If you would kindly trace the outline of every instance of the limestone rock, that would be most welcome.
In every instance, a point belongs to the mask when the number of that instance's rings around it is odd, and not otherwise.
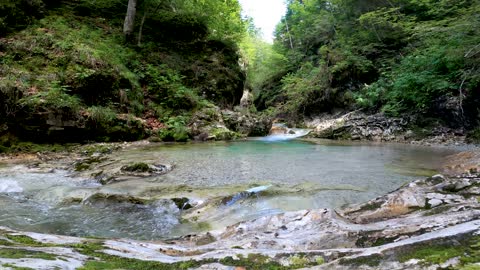
[[[366,140],[379,141],[388,141],[395,140],[397,134],[405,132],[408,121],[406,119],[396,118],[388,118],[382,114],[368,115],[355,111],[353,112],[341,115],[322,115],[310,120],[305,123],[308,128],[313,128],[313,134],[317,137],[321,138],[336,139]]]

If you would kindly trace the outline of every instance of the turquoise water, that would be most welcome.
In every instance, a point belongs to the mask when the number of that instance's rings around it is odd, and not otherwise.
[[[198,231],[218,228],[241,221],[282,212],[313,208],[336,208],[355,203],[360,203],[387,193],[416,178],[435,173],[446,156],[455,152],[451,150],[394,144],[347,143],[317,140],[309,141],[298,140],[279,142],[268,142],[257,140],[244,141],[178,144],[155,144],[122,150],[113,154],[106,163],[98,166],[102,170],[113,170],[129,163],[142,161],[175,165],[174,170],[166,175],[143,178],[135,178],[102,187],[92,179],[69,177],[68,172],[58,171],[51,173],[31,172],[23,166],[0,168],[0,225],[32,231],[84,236],[119,237],[146,239],[163,239]],[[84,200],[95,193],[124,195],[148,198],[152,201],[144,205],[125,202]],[[200,204],[196,208],[185,211],[179,209],[167,198],[186,197]]]

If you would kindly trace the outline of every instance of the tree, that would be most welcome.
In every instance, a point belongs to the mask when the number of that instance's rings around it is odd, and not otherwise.
[[[134,29],[137,4],[137,0],[129,0],[128,3],[127,11],[124,23],[123,32],[125,36],[127,41],[132,41],[133,37],[133,33]]]

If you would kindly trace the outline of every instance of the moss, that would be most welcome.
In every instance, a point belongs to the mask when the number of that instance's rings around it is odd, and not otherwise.
[[[290,263],[292,267],[298,268],[302,268],[308,265],[309,261],[306,257],[300,256],[294,256],[290,257]]]
[[[122,171],[133,172],[151,172],[151,169],[149,165],[145,163],[141,162],[137,163],[135,163],[128,165],[123,166],[121,169]]]
[[[120,146],[113,144],[94,144],[92,145],[88,145],[84,147],[81,148],[81,153],[88,156],[92,156],[94,154],[109,154],[116,150],[120,148]]]
[[[8,264],[3,264],[0,266],[7,267],[10,269],[15,270],[34,270],[33,268],[23,267],[19,267],[12,264],[10,264],[6,263]]]
[[[92,164],[94,164],[102,162],[106,160],[106,158],[101,156],[93,156],[84,159],[76,163],[74,167],[75,171],[84,171],[90,169]]]
[[[418,259],[422,260],[427,264],[441,264],[452,258],[459,257],[461,262],[460,267],[469,265],[480,262],[480,236],[472,236],[468,235],[457,241],[447,241],[439,243],[432,243],[414,247],[410,250],[398,256],[398,260],[401,262],[405,262],[411,259]]]
[[[31,258],[49,260],[56,260],[57,256],[53,254],[38,251],[34,251],[22,249],[5,248],[1,248],[3,249],[0,249],[0,258],[18,259],[27,258]]]
[[[315,261],[317,265],[321,265],[325,263],[325,259],[322,257],[320,256],[316,258]]]
[[[15,244],[11,242],[11,241],[3,239],[0,239],[0,246],[11,246]]]
[[[276,262],[271,260],[269,257],[263,255],[257,254],[249,254],[247,258],[234,259],[231,257],[227,257],[219,260],[220,263],[225,265],[232,266],[243,267],[250,270],[279,270],[288,269],[287,267],[283,266]]]
[[[17,244],[21,244],[26,246],[39,247],[46,246],[50,246],[52,245],[42,243],[37,241],[29,236],[12,234],[6,234],[5,237],[14,242]]]
[[[94,270],[117,269],[142,270],[163,270],[186,269],[202,265],[198,262],[193,261],[169,264],[151,261],[145,261],[114,256],[100,252],[104,247],[102,241],[93,241],[89,242],[85,242],[80,244],[74,244],[70,246],[79,252],[92,258],[84,264],[84,266],[79,268],[79,270]]]
[[[399,262],[405,262],[411,259],[421,259],[427,262],[437,264],[443,263],[449,259],[456,257],[461,256],[464,252],[463,248],[442,246],[431,246],[429,247],[425,247],[419,248],[408,254],[405,254],[399,257]]]
[[[24,141],[20,141],[16,139],[8,141],[2,141],[0,137],[0,153],[34,153],[41,152],[39,153],[54,152],[56,153],[61,152],[66,152],[71,151],[74,145],[72,144],[40,144],[32,142]]]
[[[88,201],[94,203],[100,202],[119,203],[128,203],[133,204],[144,205],[148,203],[148,201],[147,200],[128,195],[116,194],[111,194],[97,193],[93,195],[91,195],[88,199]]]
[[[189,202],[189,199],[185,197],[180,197],[182,198],[173,198],[171,199],[179,209],[183,210],[187,210],[193,207],[192,206]]]
[[[354,258],[344,258],[339,260],[340,264],[345,265],[350,265],[354,266],[367,265],[371,267],[377,267],[380,263],[382,260],[382,256],[379,254],[373,254],[373,255]]]
[[[360,233],[358,238],[355,244],[356,244],[357,247],[362,247],[362,248],[375,246],[379,246],[394,242],[394,240],[398,238],[398,236],[396,237],[379,237],[373,236],[371,235],[382,231],[371,231],[369,232]]]
[[[234,140],[242,137],[241,136],[239,133],[231,131],[227,129],[218,128],[214,128],[211,132],[211,136],[212,134],[215,138],[215,140]]]

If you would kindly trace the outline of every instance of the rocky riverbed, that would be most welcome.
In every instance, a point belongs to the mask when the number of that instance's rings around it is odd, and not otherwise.
[[[438,175],[414,181],[390,193],[362,204],[336,209],[313,209],[289,212],[267,216],[202,233],[195,233],[164,241],[143,241],[123,239],[94,239],[17,231],[13,228],[1,227],[0,232],[0,267],[7,269],[26,267],[34,269],[149,269],[296,269],[301,268],[328,269],[477,269],[480,265],[480,176],[477,172],[480,163],[477,151],[457,154],[448,159],[445,165],[446,172],[454,176]],[[92,148],[88,147],[68,157],[60,155],[29,155],[21,158],[23,164],[27,163],[33,169],[47,172],[52,169],[73,169],[82,163],[95,168],[95,162],[84,162],[93,158],[104,159],[104,154],[123,146],[116,144]],[[163,174],[172,169],[168,164],[151,164],[130,170],[124,168],[112,173],[113,181],[122,181],[123,176],[144,177],[148,174]],[[202,211],[220,202],[212,201],[202,204],[190,204],[188,214],[201,216]],[[80,167],[79,174],[91,172],[91,168]],[[120,197],[114,199],[138,200],[138,197]],[[177,207],[182,207],[187,203],[179,200]]]

